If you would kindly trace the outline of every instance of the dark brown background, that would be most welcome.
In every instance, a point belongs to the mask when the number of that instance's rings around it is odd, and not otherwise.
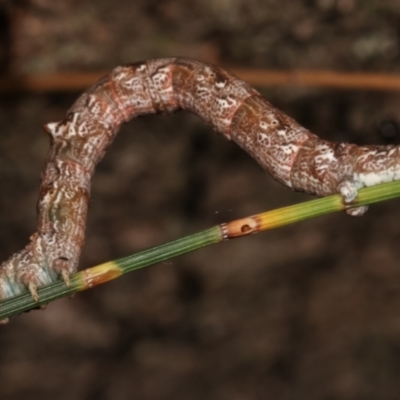
[[[400,337],[399,200],[376,205],[360,220],[339,213],[208,248],[129,275],[109,284],[50,305],[46,311],[27,313],[0,330],[0,399],[114,399],[211,399],[226,400],[279,399],[400,399]],[[4,74],[96,70],[153,57],[180,55],[224,65],[285,69],[308,68],[347,71],[400,72],[400,0],[218,0],[166,1],[134,0],[23,0],[0,3],[1,65]],[[243,151],[212,133],[204,123],[190,114],[140,118],[126,125],[95,174],[86,240],[81,269],[132,253],[226,221],[309,199],[276,184]],[[0,259],[23,247],[35,228],[35,209],[40,173],[49,143],[40,125],[59,120],[78,94],[9,93],[0,95]],[[288,88],[262,89],[268,99],[324,138],[362,143],[398,142],[399,95],[395,93]]]

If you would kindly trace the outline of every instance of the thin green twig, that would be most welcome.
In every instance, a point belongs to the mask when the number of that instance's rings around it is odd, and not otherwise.
[[[0,302],[0,320],[4,320],[10,317],[46,304],[59,298],[68,296],[74,293],[88,289],[116,278],[126,273],[155,264],[186,253],[226,240],[275,228],[348,208],[343,202],[339,194],[263,213],[222,224],[195,234],[143,251],[133,255],[93,267],[74,274],[71,279],[71,284],[68,288],[62,280],[38,289],[39,300],[37,304],[28,292],[5,300]],[[400,182],[392,182],[360,190],[358,199],[354,206],[366,205],[394,198],[400,196]]]

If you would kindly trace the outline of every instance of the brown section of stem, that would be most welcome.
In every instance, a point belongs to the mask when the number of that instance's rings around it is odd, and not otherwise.
[[[240,68],[228,68],[231,72],[250,84],[263,87],[280,85],[285,86],[301,86],[324,87],[347,89],[375,90],[386,91],[400,91],[400,76],[393,74],[365,73],[344,73],[332,71],[284,71],[260,69]],[[11,76],[5,76],[0,78],[0,92],[21,91],[36,91],[41,92],[64,91],[71,91],[73,92],[83,90],[94,83],[103,76],[110,71],[86,72],[62,72],[39,75]]]
[[[239,237],[257,233],[260,231],[260,222],[258,216],[252,216],[246,218],[235,220],[225,224],[222,224],[221,229],[224,235],[224,239],[227,239]]]

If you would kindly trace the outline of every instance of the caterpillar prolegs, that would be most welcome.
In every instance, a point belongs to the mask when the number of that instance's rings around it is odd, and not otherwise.
[[[76,271],[84,239],[87,210],[90,192],[90,183],[96,164],[100,161],[122,123],[140,115],[175,111],[181,109],[195,113],[228,139],[232,140],[246,151],[277,180],[290,188],[319,196],[341,193],[345,203],[351,204],[357,196],[358,188],[400,179],[400,146],[361,146],[323,141],[270,104],[252,87],[220,68],[192,60],[180,58],[154,60],[118,67],[78,98],[62,122],[46,124],[45,128],[52,141],[43,173],[38,204],[38,230],[31,236],[29,245],[0,265],[0,300],[16,295],[27,290],[37,299],[37,287],[53,282],[60,277],[68,284],[70,275]],[[348,210],[351,215],[361,215],[367,210],[363,206]]]

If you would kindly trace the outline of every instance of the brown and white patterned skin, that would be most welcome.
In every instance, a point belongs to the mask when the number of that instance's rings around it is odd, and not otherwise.
[[[38,205],[38,230],[31,238],[27,247],[0,265],[0,300],[16,295],[28,289],[37,300],[36,288],[62,277],[68,285],[70,275],[76,271],[84,238],[87,210],[90,192],[90,181],[96,165],[101,159],[122,123],[140,115],[167,112],[183,109],[197,114],[217,131],[243,148],[280,182],[293,189],[321,196],[341,193],[345,202],[349,204],[357,197],[357,190],[363,187],[400,179],[400,148],[391,146],[359,146],[323,141],[266,101],[255,89],[220,68],[188,59],[173,58],[155,60],[118,67],[77,99],[62,122],[46,124],[45,129],[50,134],[51,144],[46,165],[43,172]],[[349,210],[352,215],[360,215],[366,210],[363,206]]]

